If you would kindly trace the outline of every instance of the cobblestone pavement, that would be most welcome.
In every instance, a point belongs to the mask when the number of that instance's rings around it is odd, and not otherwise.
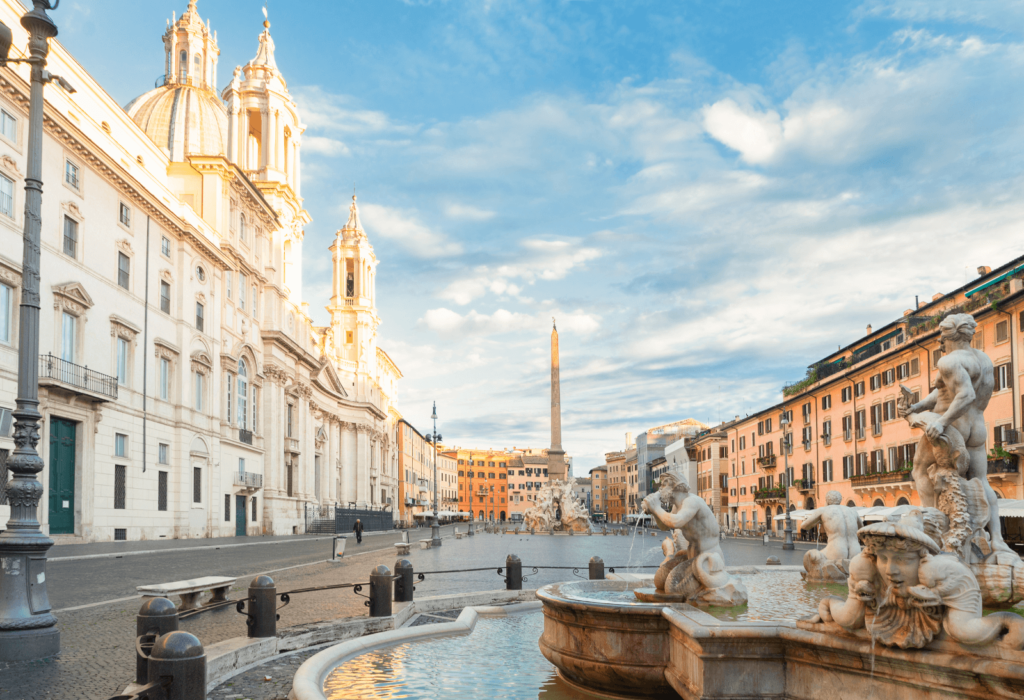
[[[660,537],[481,535],[459,540],[446,538],[441,548],[426,550],[413,549],[407,557],[417,571],[429,572],[488,566],[484,571],[428,575],[425,581],[417,583],[416,596],[425,596],[498,589],[504,586],[496,568],[504,566],[506,555],[516,553],[523,562],[527,588],[532,588],[573,578],[573,572],[567,568],[531,570],[533,566],[578,567],[580,576],[586,577],[589,557],[599,555],[608,566],[624,572],[626,566],[656,565],[661,561]],[[103,700],[121,691],[133,677],[135,616],[141,601],[134,599],[61,612],[57,615],[62,637],[62,653],[53,659],[34,663],[0,666],[0,700],[66,699]],[[383,563],[392,568],[396,559],[392,546],[359,555],[350,552],[341,563],[317,563],[272,574],[279,591],[326,584],[366,582],[372,567]],[[281,610],[281,627],[367,614],[361,598],[348,589],[295,595],[289,605]],[[181,628],[197,635],[206,645],[245,634],[244,618],[230,607],[182,620]],[[795,551],[781,551],[781,541],[766,547],[756,540],[726,539],[723,545],[729,565],[763,564],[768,554],[779,556],[783,564],[799,564],[808,545],[798,545]],[[73,568],[56,573],[55,567],[50,569],[48,582],[52,587],[59,576],[71,580],[58,582],[58,587],[81,588],[81,595],[91,602],[109,593],[109,581],[90,589],[92,575],[82,576]],[[184,571],[163,571],[164,576],[147,576],[146,582],[173,580],[223,571],[235,576],[241,573],[224,564],[205,571],[198,561],[189,561]],[[251,575],[274,568],[283,560],[256,556],[244,564],[245,572],[229,597],[242,597]],[[170,554],[134,556],[120,561],[165,567]],[[122,571],[107,570],[106,578],[122,577]],[[86,566],[99,559],[67,563]],[[215,556],[232,557],[231,550],[223,550]],[[364,548],[373,542],[364,537]],[[263,551],[264,547],[240,548]]]

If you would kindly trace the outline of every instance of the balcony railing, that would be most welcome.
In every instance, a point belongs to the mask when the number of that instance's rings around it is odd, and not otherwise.
[[[117,399],[118,393],[118,386],[116,377],[103,374],[52,355],[40,355],[39,378],[53,380],[65,386],[111,399]]]
[[[861,486],[894,483],[907,482],[912,481],[911,471],[895,471],[891,472],[872,473],[860,475],[855,475],[850,478],[851,486]]]
[[[759,457],[757,460],[758,465],[759,465],[766,469],[771,469],[777,466],[776,460],[776,456],[774,454],[763,457]]]
[[[755,502],[759,502],[785,499],[785,490],[782,488],[758,489],[754,495]]]
[[[803,440],[802,445],[805,451],[809,451],[811,449],[811,445],[812,445],[811,441],[804,441]]]
[[[814,481],[811,479],[799,479],[795,480],[793,486],[799,491],[805,493],[811,491],[814,487]]]
[[[252,489],[257,489],[262,488],[263,482],[263,475],[258,473],[244,472],[235,472],[233,478],[233,484],[236,486],[241,486]]]
[[[253,432],[245,429],[239,429],[239,441],[244,444],[251,445],[253,444]]]
[[[1019,473],[1019,463],[1017,457],[1012,458],[1006,458],[995,460],[989,460],[987,464],[987,473],[992,474]]]

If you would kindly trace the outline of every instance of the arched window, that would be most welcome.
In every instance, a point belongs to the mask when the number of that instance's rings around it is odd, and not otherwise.
[[[193,68],[192,73],[193,77],[197,80],[201,78],[203,72],[202,67],[201,58],[199,54],[195,54],[193,58]]]
[[[240,359],[238,365],[237,387],[238,409],[238,427],[244,430],[248,430],[248,386],[247,367],[244,359]]]
[[[854,508],[856,507],[855,503],[853,500],[849,500],[846,505],[848,506],[846,507]]]
[[[897,502],[897,506],[904,505],[911,505],[906,497],[901,497]]]
[[[875,499],[873,503],[873,506],[878,507],[884,507],[884,501],[881,499]]]
[[[179,55],[179,76],[181,81],[186,81],[188,73],[188,69],[187,52],[182,50]]]

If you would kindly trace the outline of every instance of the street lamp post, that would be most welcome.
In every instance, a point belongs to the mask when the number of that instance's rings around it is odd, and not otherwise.
[[[433,426],[433,433],[429,436],[433,445],[434,461],[434,488],[433,511],[433,520],[431,540],[431,547],[440,547],[442,544],[439,528],[438,501],[438,485],[437,462],[437,448],[440,437],[437,433],[436,426],[437,417],[436,412],[436,402],[434,402],[432,414]]]
[[[36,510],[44,489],[36,476],[45,468],[36,448],[39,438],[38,386],[40,290],[40,247],[42,190],[43,84],[56,80],[63,88],[74,91],[63,79],[45,71],[50,39],[57,35],[57,28],[45,11],[56,8],[59,1],[33,0],[34,7],[20,19],[29,36],[29,59],[8,59],[12,38],[11,29],[0,22],[0,65],[24,61],[31,65],[30,100],[22,272],[22,295],[20,307],[18,390],[15,411],[14,451],[7,464],[11,477],[6,486],[6,495],[11,508],[7,529],[0,536],[0,662],[25,661],[53,656],[60,651],[60,634],[50,607],[46,584],[46,554],[54,542],[41,531]]]
[[[790,481],[788,469],[788,452],[790,436],[786,429],[789,423],[784,414],[780,421],[780,425],[783,431],[784,441],[783,456],[784,454],[784,464],[786,504],[785,521],[785,540],[782,546],[784,550],[794,550],[792,523],[790,512],[790,498],[789,493],[790,485]]]

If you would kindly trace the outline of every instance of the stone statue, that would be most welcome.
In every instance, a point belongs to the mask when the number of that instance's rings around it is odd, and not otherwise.
[[[813,511],[809,515],[800,525],[800,529],[809,529],[821,523],[828,540],[824,550],[810,550],[805,553],[803,560],[805,571],[802,575],[808,582],[836,582],[845,583],[849,575],[849,560],[861,552],[861,547],[857,538],[857,531],[861,528],[862,523],[855,509],[841,505],[842,499],[840,492],[831,489],[826,496],[826,506]]]
[[[642,511],[650,514],[661,530],[673,530],[673,542],[666,540],[662,545],[667,557],[655,574],[655,589],[652,596],[647,588],[634,591],[639,599],[652,601],[675,599],[702,604],[729,606],[741,605],[747,603],[747,592],[743,583],[726,571],[724,556],[720,544],[718,524],[713,513],[704,500],[689,493],[687,480],[681,468],[677,467],[661,475],[659,490],[646,497],[642,503]]]
[[[880,522],[861,528],[857,533],[864,550],[850,561],[849,593],[846,600],[832,596],[821,600],[816,621],[834,623],[847,630],[867,629],[873,639],[884,645],[905,648],[922,648],[934,639],[942,628],[953,640],[965,645],[978,645],[999,642],[1017,649],[1024,645],[1024,617],[1006,612],[982,616],[982,597],[978,582],[970,568],[954,555],[940,553],[940,545],[925,531],[924,513],[916,508],[897,522]]]
[[[524,512],[524,526],[540,530],[555,530],[577,532],[590,532],[589,513],[574,493],[575,479],[571,478],[564,480],[552,480],[542,486],[539,492],[534,506]]]
[[[993,363],[984,352],[970,346],[977,325],[971,314],[954,314],[945,318],[939,325],[943,355],[936,364],[939,374],[934,391],[918,403],[908,405],[909,390],[903,389],[898,409],[912,427],[924,429],[924,435],[918,445],[913,468],[913,478],[923,506],[935,508],[939,495],[948,487],[956,491],[960,486],[954,483],[956,476],[969,481],[977,479],[988,505],[987,519],[985,523],[992,549],[1011,553],[1010,548],[1003,542],[998,512],[998,499],[987,479],[986,430],[983,413],[988,404],[994,389]],[[955,536],[968,536],[959,530],[965,524],[953,522]],[[959,494],[950,493],[948,499],[959,500]],[[949,473],[952,467],[956,468],[955,477]]]

